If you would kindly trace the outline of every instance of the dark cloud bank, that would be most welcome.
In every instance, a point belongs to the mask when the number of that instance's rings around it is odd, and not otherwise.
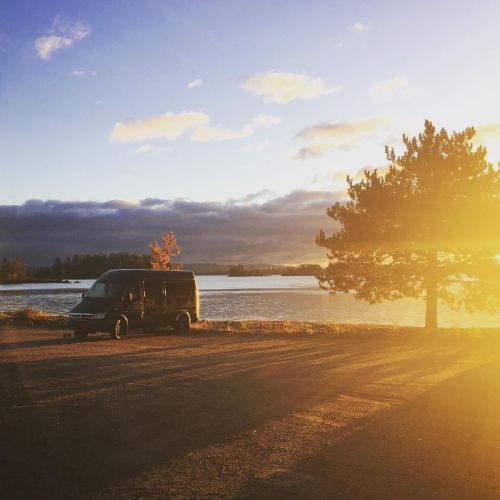
[[[30,200],[21,205],[0,206],[0,257],[20,257],[31,265],[48,265],[55,256],[66,257],[74,254],[122,251],[147,253],[149,243],[167,230],[174,230],[183,251],[181,260],[185,262],[234,263],[299,263],[323,260],[326,252],[315,245],[314,240],[320,228],[334,229],[333,223],[325,215],[326,208],[342,197],[342,193],[319,191],[296,191],[282,197],[277,197],[263,203],[257,203],[250,197],[225,203],[154,199],[150,198],[134,203],[118,200],[103,202],[74,202]]]

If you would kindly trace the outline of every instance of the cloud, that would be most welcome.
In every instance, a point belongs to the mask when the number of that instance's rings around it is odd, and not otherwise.
[[[209,126],[209,116],[204,113],[189,111],[184,111],[180,113],[167,113],[140,120],[116,123],[111,131],[110,140],[118,142],[133,142],[158,138],[176,139],[188,131],[192,131],[190,140],[199,142],[220,141],[245,138],[254,134],[257,129],[272,127],[281,122],[281,118],[273,115],[259,114],[251,121],[238,130],[216,126]]]
[[[95,105],[97,106],[101,106],[106,102],[103,100],[97,100],[96,102],[95,100]]]
[[[72,40],[66,37],[52,35],[52,36],[38,38],[35,42],[35,47],[40,58],[46,61],[49,60],[53,52],[69,47],[73,44]]]
[[[367,30],[367,26],[365,22],[361,20],[359,20],[349,27],[350,30],[355,32],[359,33],[363,32]]]
[[[348,122],[327,122],[312,126],[304,129],[297,134],[297,137],[311,143],[292,154],[293,158],[302,160],[322,156],[336,149],[344,149],[352,147],[370,135],[376,133],[388,122],[387,118],[381,117],[376,117],[367,119]]]
[[[193,89],[195,88],[203,85],[203,80],[201,79],[195,79],[187,84],[187,88],[189,89]]]
[[[386,102],[396,96],[407,97],[411,97],[421,92],[418,89],[411,86],[409,79],[405,76],[397,76],[391,79],[381,81],[374,84],[370,87],[369,92],[374,101],[379,102]]]
[[[500,139],[500,123],[491,123],[483,125],[477,127],[476,132],[475,141],[481,143],[493,139]]]
[[[167,113],[140,120],[125,122],[119,122],[115,124],[111,132],[111,140],[124,143],[140,141],[158,138],[176,139],[189,130],[206,125],[209,121],[208,115],[200,112],[185,111],[178,113]]]
[[[239,130],[234,130],[220,127],[202,126],[194,129],[191,136],[191,140],[200,142],[219,141],[245,138],[253,135],[256,130],[262,128],[268,128],[276,125],[281,122],[281,118],[273,115],[259,114],[249,123],[245,125]]]
[[[307,75],[272,71],[268,72],[254,75],[244,80],[241,86],[243,90],[259,96],[264,96],[264,100],[280,103],[287,103],[297,99],[313,100],[325,95],[341,91],[341,86],[326,88],[322,78],[310,79]]]
[[[161,147],[153,145],[147,144],[142,146],[141,146],[133,150],[132,149],[132,153],[136,154],[152,156],[159,153],[167,152],[171,152],[174,150],[171,148]]]
[[[268,189],[262,189],[260,191],[246,195],[243,197],[237,199],[233,199],[228,202],[229,204],[244,205],[250,205],[256,203],[263,203],[277,198],[276,193]]]
[[[308,127],[299,132],[296,136],[309,141],[323,140],[327,140],[331,139],[345,141],[357,140],[361,137],[376,131],[388,122],[386,117],[374,117],[367,119],[359,120],[348,122],[325,122],[314,126]]]
[[[72,75],[76,77],[85,76],[96,76],[97,72],[95,71],[77,70],[73,70],[72,73]]]
[[[73,44],[82,40],[91,33],[91,28],[86,24],[80,21],[72,23],[60,16],[56,16],[53,22],[51,35],[39,37],[35,41],[35,48],[40,58],[45,61],[49,61],[53,53],[72,46]]]
[[[299,149],[291,154],[291,158],[301,160],[313,158],[325,155],[334,149],[335,149],[335,144],[321,143],[319,144],[312,144]]]
[[[267,190],[226,202],[199,202],[174,199],[147,198],[138,203],[119,200],[104,202],[74,202],[30,200],[21,205],[0,206],[0,256],[14,257],[18,255],[30,265],[49,265],[55,256],[65,257],[75,254],[120,251],[148,253],[148,244],[168,229],[173,229],[182,248],[181,262],[256,263],[260,262],[279,263],[315,261],[324,260],[324,250],[315,245],[314,240],[320,228],[331,224],[324,211],[334,202],[345,198],[344,192],[319,191],[297,191],[278,197]]]

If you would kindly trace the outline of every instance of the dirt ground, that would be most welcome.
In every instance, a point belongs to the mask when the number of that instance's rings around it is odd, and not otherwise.
[[[275,336],[225,335],[203,330],[187,336],[131,334],[126,340],[112,341],[103,336],[79,342],[62,336],[63,330],[4,328],[0,332],[0,498],[257,498],[454,498],[500,498],[500,336],[401,335],[371,336]]]

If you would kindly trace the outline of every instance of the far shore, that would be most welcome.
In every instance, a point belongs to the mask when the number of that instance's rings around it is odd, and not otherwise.
[[[47,278],[27,277],[5,280],[0,280],[0,285],[32,284],[62,284],[79,283],[83,280],[95,280],[99,278],[99,276],[93,276],[95,277],[75,278]],[[315,276],[312,274],[293,274],[267,273],[261,273],[249,271],[250,272],[236,273],[223,273],[195,272],[195,276],[220,276],[232,278],[251,277],[258,277],[281,276],[285,277],[292,276]]]
[[[28,284],[55,284],[62,283],[60,284],[78,283],[81,281],[77,279],[65,279],[45,278],[41,278],[25,277],[27,278],[22,278],[11,280],[0,280],[0,285]]]

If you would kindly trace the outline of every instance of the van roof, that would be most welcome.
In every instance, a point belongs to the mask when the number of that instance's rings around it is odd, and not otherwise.
[[[163,270],[141,269],[116,269],[105,272],[103,276],[112,274],[123,275],[128,275],[132,277],[142,278],[149,277],[161,277],[165,279],[169,279],[194,280],[194,274],[192,271],[184,270]]]

